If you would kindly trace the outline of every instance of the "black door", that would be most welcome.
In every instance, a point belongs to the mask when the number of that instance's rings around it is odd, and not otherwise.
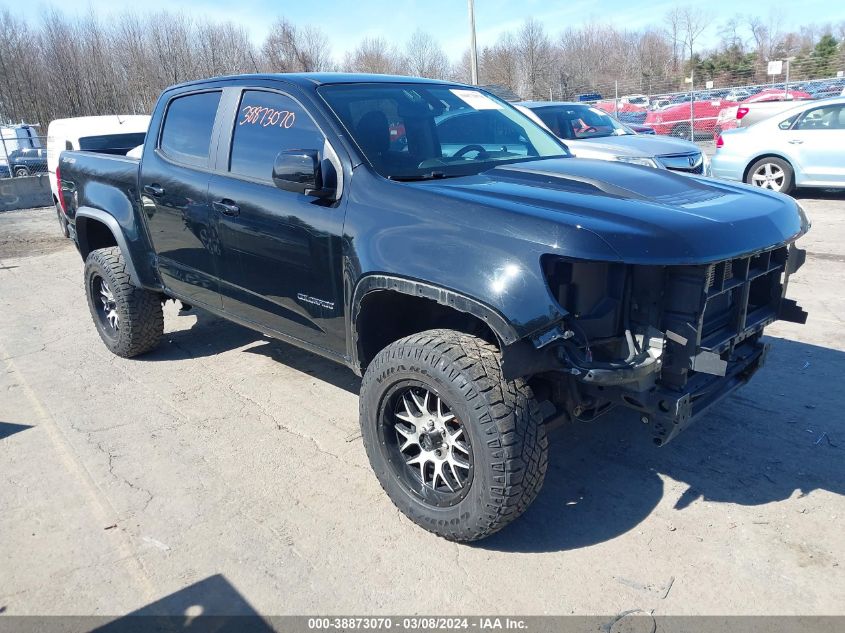
[[[345,342],[341,285],[341,238],[343,222],[342,205],[279,189],[272,182],[272,170],[276,155],[284,149],[312,149],[324,154],[325,137],[302,107],[289,96],[276,92],[245,89],[241,95],[232,125],[230,152],[226,166],[229,174],[212,176],[208,198],[217,211],[221,244],[226,254],[220,273],[220,290],[225,311],[266,328],[341,355],[345,353]]]
[[[189,302],[220,309],[222,304],[217,283],[217,272],[221,251],[216,222],[208,197],[212,132],[221,95],[220,91],[209,91],[175,97],[167,106],[161,134],[154,152],[145,152],[141,171],[142,202],[163,283],[175,294]]]

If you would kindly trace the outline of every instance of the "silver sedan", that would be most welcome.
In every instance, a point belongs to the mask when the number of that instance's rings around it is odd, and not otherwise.
[[[712,160],[712,176],[738,181],[788,194],[796,187],[819,187],[830,188],[845,187],[845,97],[836,97],[817,101],[809,101],[745,128],[727,130],[717,138],[715,155]]]

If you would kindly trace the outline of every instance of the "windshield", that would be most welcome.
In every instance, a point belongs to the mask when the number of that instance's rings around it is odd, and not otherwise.
[[[558,137],[566,140],[592,138],[633,134],[634,132],[612,117],[598,108],[581,105],[560,105],[536,108],[534,111],[550,130]]]
[[[504,163],[541,158],[569,156],[564,146],[545,130],[509,104],[481,91],[466,87],[431,84],[329,84],[319,89],[319,93],[340,120],[373,167],[383,176],[398,180],[413,180],[475,174]]]

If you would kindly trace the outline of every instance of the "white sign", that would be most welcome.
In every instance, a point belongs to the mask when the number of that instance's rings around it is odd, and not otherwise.
[[[768,66],[767,75],[778,75],[782,74],[783,68],[783,63],[780,59],[776,61],[769,61]]]
[[[843,71],[837,71],[837,75],[836,73],[837,78],[842,78],[845,74]]]
[[[712,80],[708,80],[705,85],[708,90],[712,89],[714,85],[714,83]]]
[[[685,83],[691,84],[693,80],[692,77],[685,77],[684,80]]]
[[[451,92],[463,101],[476,110],[484,110],[501,109],[502,106],[482,93],[473,90],[459,89],[452,89]]]

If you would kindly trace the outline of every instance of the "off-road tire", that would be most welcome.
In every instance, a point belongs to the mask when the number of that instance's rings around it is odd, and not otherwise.
[[[118,247],[110,247],[92,251],[87,257],[85,265],[85,290],[90,312],[99,335],[110,351],[119,356],[129,358],[148,352],[156,348],[163,333],[163,315],[161,297],[157,294],[135,286],[131,283],[122,253]],[[102,310],[102,305],[95,304],[93,286],[96,279],[106,280],[113,294],[115,307],[120,320],[120,330],[113,331],[103,324],[98,311]]]
[[[539,408],[530,388],[523,379],[507,380],[502,375],[500,352],[496,347],[480,338],[452,330],[430,330],[401,339],[382,350],[370,364],[363,378],[360,401],[360,420],[364,445],[373,470],[386,493],[405,515],[425,529],[452,541],[472,541],[486,537],[503,528],[523,513],[536,497],[542,486],[547,468],[548,444]],[[467,430],[473,454],[473,473],[464,497],[451,507],[435,507],[414,494],[397,473],[380,438],[379,425],[384,424],[385,395],[408,380],[422,383],[447,402]]]

